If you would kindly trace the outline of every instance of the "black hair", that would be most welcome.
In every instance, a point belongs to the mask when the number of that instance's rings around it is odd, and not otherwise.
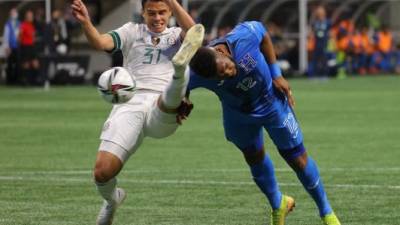
[[[149,0],[143,0],[141,1],[142,7],[142,8],[144,11],[144,7],[145,3]]]
[[[142,7],[143,12],[145,8],[144,7],[147,2],[152,1],[156,1],[154,2],[161,1],[163,0],[143,0],[141,1]]]
[[[191,68],[196,74],[205,78],[212,78],[216,76],[217,76],[217,70],[216,55],[215,51],[207,47],[202,47],[198,49],[198,50],[191,60],[189,64]]]

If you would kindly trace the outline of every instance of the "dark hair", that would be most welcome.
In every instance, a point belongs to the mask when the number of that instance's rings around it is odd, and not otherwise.
[[[217,74],[217,70],[216,55],[215,51],[207,47],[202,47],[198,49],[198,50],[191,60],[189,64],[192,70],[198,75],[207,78],[211,78],[216,76]]]
[[[163,1],[161,0],[143,0],[141,1],[142,5],[142,10],[144,11],[145,8],[144,7],[147,2],[152,1],[156,2],[159,1]]]

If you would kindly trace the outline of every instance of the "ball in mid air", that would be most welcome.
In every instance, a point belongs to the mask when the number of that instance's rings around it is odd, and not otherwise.
[[[110,103],[115,104],[119,104],[127,102],[132,98],[135,92],[136,88],[136,82],[133,75],[131,75],[129,71],[122,67],[114,67],[108,70],[107,70],[100,75],[98,82],[98,89],[100,93],[104,100]]]

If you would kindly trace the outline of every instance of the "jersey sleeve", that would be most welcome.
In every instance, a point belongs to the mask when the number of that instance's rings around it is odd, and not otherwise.
[[[174,38],[178,41],[175,43],[179,45],[179,46],[181,45],[183,40],[182,39],[181,32],[182,34],[182,29],[179,27],[174,27],[169,29],[172,29],[172,31]]]
[[[248,24],[251,30],[256,36],[259,43],[262,41],[267,31],[267,30],[261,22],[255,21],[249,21]]]
[[[108,32],[108,34],[112,37],[114,44],[114,49],[110,52],[114,52],[118,50],[123,50],[126,46],[130,46],[129,42],[130,44],[134,40],[136,35],[138,31],[138,26],[130,22],[128,22],[119,28],[115,30]]]

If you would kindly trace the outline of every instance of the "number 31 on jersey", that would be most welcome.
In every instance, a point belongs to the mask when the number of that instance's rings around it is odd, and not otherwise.
[[[161,49],[157,49],[151,48],[147,47],[149,48],[145,48],[145,52],[144,57],[145,55],[145,61],[144,59],[143,64],[158,64],[159,60],[160,62],[161,52],[162,51]]]

